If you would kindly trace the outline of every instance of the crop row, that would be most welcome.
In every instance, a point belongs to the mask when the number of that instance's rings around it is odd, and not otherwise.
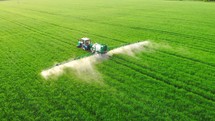
[[[199,46],[199,44],[195,45],[191,44],[193,43],[189,44],[185,42],[184,43],[182,42],[179,43],[177,40],[170,38],[172,39],[164,38],[163,39],[168,42],[175,43],[177,45],[183,44],[181,45],[185,46],[189,48],[192,48],[197,50],[201,50],[201,51],[210,53],[214,54],[215,52],[215,51],[211,49],[208,49],[207,45],[208,47],[208,44],[204,46],[206,47]]]
[[[117,119],[125,119],[131,116],[133,115],[131,114],[137,115],[141,115],[139,111],[132,113],[133,108],[135,108],[131,105],[126,103],[132,101],[133,101],[133,99],[131,100],[126,100],[124,99],[128,99],[127,95],[121,94],[123,93],[120,94],[114,90],[108,89],[108,92],[104,91],[107,89],[102,89],[104,90],[100,93],[98,93],[98,90],[102,90],[99,88],[94,89],[93,87],[89,86],[86,89],[85,85],[86,86],[85,84],[80,85],[80,83],[78,86],[80,89],[75,89],[76,91],[74,92],[79,92],[79,94],[77,95],[73,95],[76,97],[71,96],[72,99],[79,103],[79,105],[83,106],[89,112],[97,118],[95,119],[103,119],[104,113],[105,110],[106,114],[104,114],[110,116],[110,117],[114,115],[118,115]],[[140,103],[134,100],[134,105],[135,104],[137,105],[141,104]],[[69,90],[65,90],[65,93],[71,92]],[[110,110],[108,111],[105,109],[109,108]],[[118,97],[119,95],[123,97]],[[107,88],[105,87],[100,87],[103,88]],[[125,112],[126,113],[121,113],[121,112]],[[69,78],[70,76],[66,77]],[[81,88],[79,87],[83,87],[84,88]],[[59,79],[62,80],[62,79],[63,78]],[[88,89],[89,87],[90,91]],[[92,96],[92,97],[89,96],[93,95]],[[110,88],[112,87],[107,87]]]
[[[157,32],[164,33],[172,35],[176,35],[182,37],[184,37],[186,40],[190,38],[195,39],[197,41],[201,41],[201,43],[203,39],[205,44],[206,42],[208,45],[215,44],[212,41],[214,36],[210,35],[212,36],[212,39],[208,38],[208,34],[206,37],[200,36],[194,36],[194,34],[190,35],[192,34],[187,35],[189,34],[183,34],[178,32],[178,33],[171,32],[167,31],[152,29],[140,27],[136,27],[125,25],[119,24],[115,24],[110,22],[98,21],[91,19],[89,19],[85,17],[86,18],[81,18],[80,16],[78,17],[66,15],[59,14],[56,16],[60,16],[64,17],[69,18],[75,19],[74,18],[78,19],[78,21],[90,22],[90,23],[92,22],[98,24],[105,24],[109,26],[113,26],[122,27],[128,29],[128,28],[133,29],[140,29],[146,31],[146,30],[148,31],[149,30],[153,32],[154,34],[155,30]],[[42,11],[39,11],[39,13],[45,13],[47,12]],[[203,35],[202,33],[201,35]]]
[[[69,118],[76,119],[80,119],[78,120],[84,119],[95,120],[94,116],[89,113],[91,112],[86,111],[86,107],[84,107],[74,100],[67,100],[65,96],[62,95],[62,90],[64,90],[64,93],[74,97],[78,95],[70,92],[69,90],[65,91],[65,88],[61,87],[57,89],[52,88],[55,91],[48,91],[47,93],[47,88],[42,85],[38,83],[36,84],[33,80],[33,78],[28,78],[28,81],[24,81],[26,82],[22,84],[20,84],[21,80],[23,81],[23,79],[15,80],[10,80],[14,82],[9,85],[1,85],[0,94],[1,99],[0,101],[1,109],[0,107],[1,113],[0,115],[2,119],[3,118],[13,119],[15,117],[20,118],[24,120],[34,120],[30,118],[43,118],[47,119],[53,117],[58,117],[61,119]],[[64,101],[58,101],[62,99],[64,99]],[[28,110],[28,113],[25,112],[25,110]],[[39,115],[43,117],[38,117]],[[33,81],[29,81],[29,79],[31,80]]]
[[[193,46],[193,44],[194,43],[189,44],[191,45],[194,47],[196,47],[200,46],[200,48],[203,44],[204,46],[204,43],[198,44],[198,43],[194,45],[196,46]],[[208,44],[206,44],[206,46],[210,46],[212,43]],[[53,24],[57,26],[62,26],[58,24]],[[115,40],[116,39],[110,38],[107,39]],[[204,49],[206,51],[205,47],[202,47],[202,49]],[[214,51],[207,50],[207,51],[212,52]],[[101,38],[105,38],[103,35]],[[184,46],[188,45],[190,45],[188,44],[187,44]],[[188,42],[187,40],[186,43]],[[68,28],[67,26],[66,28]],[[210,40],[209,42],[211,42]],[[71,28],[70,27],[70,29],[71,29]],[[74,29],[73,28],[73,30],[74,30]],[[204,39],[205,39],[205,38],[204,37]],[[189,47],[190,47],[191,46],[189,46]]]
[[[138,27],[133,27],[126,25],[116,24],[108,22],[109,23],[105,22],[102,22],[101,20],[101,22],[91,19],[78,17],[66,15],[61,14],[57,14],[57,15],[53,13],[50,14],[50,12],[38,10],[37,12],[37,10],[27,9],[28,10],[32,12],[32,11],[38,13],[36,14],[40,13],[44,14],[42,15],[47,14],[54,15],[68,18],[77,19],[80,21],[80,20],[86,22],[94,23],[99,24],[104,24],[110,26],[114,26],[126,28],[129,29],[127,28],[134,29],[138,29],[138,30],[140,29],[145,31],[149,31],[163,33],[172,35],[176,35],[184,38],[187,39],[191,38],[196,40],[199,41],[197,40],[202,41],[203,39],[205,44],[206,42],[208,45],[215,44],[212,41],[212,39],[209,39],[207,35],[207,39],[206,37],[198,36],[189,35],[178,33],[171,32],[158,30],[146,28]],[[199,43],[195,44],[198,45],[199,45]]]
[[[30,50],[34,51],[34,50],[38,53],[40,53],[41,52],[36,49],[43,48],[42,50],[46,50],[46,55],[47,54],[48,54],[47,52],[51,52],[49,51],[54,49],[48,49],[51,47],[55,47],[53,53],[59,54],[58,53],[59,51],[63,52],[63,50],[61,51],[62,48],[65,48],[65,46],[72,46],[65,43],[64,44],[59,41],[59,40],[63,39],[59,37],[48,36],[51,34],[47,33],[49,34],[45,33],[47,34],[42,34],[43,37],[42,38],[40,37],[42,32],[38,31],[40,30],[35,29],[32,27],[26,26],[28,25],[23,25],[22,23],[14,22],[14,24],[19,24],[17,25],[22,26],[26,28],[31,28],[31,29],[27,31],[31,31],[33,32],[31,36],[26,36],[24,37],[26,41],[22,41],[18,43],[21,44],[26,45],[26,47],[30,47],[27,49]],[[74,47],[68,47],[66,48],[74,51],[75,49],[77,52],[77,48],[76,50],[75,45],[76,43],[73,44]],[[18,39],[15,37],[20,37],[18,36],[14,36],[10,38],[13,39],[13,37],[15,42]],[[46,40],[50,40],[51,37],[52,41],[48,41]],[[62,46],[57,48],[56,47],[56,46]],[[18,48],[13,48],[16,49]],[[78,53],[80,53],[79,51]]]
[[[197,59],[186,56],[181,55],[171,52],[165,51],[161,51],[161,52],[177,57],[182,58],[186,60],[193,61],[194,62],[203,64],[210,67],[210,68],[214,68],[215,66],[215,64],[213,63],[204,61]]]
[[[199,87],[203,81],[204,83],[204,80],[207,80],[207,82],[211,82],[209,81],[214,79],[209,77],[214,74],[210,72],[214,72],[212,71],[211,71],[207,68],[204,67],[204,65],[192,64],[191,62],[175,58],[171,58],[171,56],[162,54],[163,53],[155,52],[158,53],[157,56],[152,56],[149,54],[141,57],[143,57],[149,59],[149,61],[154,62],[153,67],[156,66],[159,68],[159,71],[165,73],[164,69],[165,70],[171,68],[171,69],[172,70],[168,72],[173,72],[169,75],[174,76],[174,71],[172,69],[177,68],[177,72],[184,74],[188,76],[190,77],[188,78],[194,78],[197,86],[198,86],[197,84],[200,84]],[[176,64],[172,64],[167,62],[169,61],[175,61],[178,63]],[[206,89],[209,86],[203,87],[201,85],[201,87]],[[201,67],[202,69],[200,70],[197,68]],[[159,63],[159,61],[162,62],[164,63]],[[164,59],[165,58],[167,59]],[[205,74],[202,74],[203,73]],[[197,78],[199,79],[196,79]],[[209,79],[211,80],[208,80]]]
[[[200,45],[200,48],[198,48],[199,44],[198,46],[194,46],[192,45],[191,47],[198,49],[200,49],[207,52],[212,52],[213,54],[213,51],[211,50],[205,49],[205,47],[201,47]],[[52,23],[52,25],[58,26],[60,25],[56,24]],[[187,44],[185,45],[190,47],[189,44]],[[66,27],[68,30],[69,28],[70,27]],[[110,38],[108,39],[112,39],[114,38]],[[62,26],[61,25],[61,27],[62,27]],[[104,37],[103,36],[103,38],[104,38]],[[176,41],[176,43],[177,43],[177,42]],[[65,27],[64,27],[64,28],[65,28]]]
[[[140,112],[145,111],[144,115],[147,117],[151,117],[151,119],[156,119],[156,117],[152,117],[149,115],[154,113],[151,108],[158,108],[157,106],[159,105],[159,101],[163,100],[163,97],[159,95],[158,89],[160,86],[160,84],[158,88],[158,85],[156,87],[156,82],[152,79],[137,73],[137,72],[132,70],[120,67],[115,63],[111,63],[109,64],[105,64],[104,68],[106,69],[103,73],[107,75],[108,76],[104,76],[104,79],[107,80],[106,82],[117,89],[118,93],[124,93],[124,94],[121,100],[125,103],[123,104],[128,104],[135,107],[135,111]],[[167,112],[170,111],[175,112],[175,110],[172,110],[171,107],[162,108]],[[183,114],[178,112],[177,115],[181,117],[184,117],[189,118]],[[150,91],[153,91],[153,95],[157,95],[156,98],[153,96],[151,97],[152,92]],[[123,71],[118,71],[119,69],[122,70],[127,70],[126,73]],[[127,110],[132,113],[134,111],[130,109],[131,110]],[[162,112],[157,112],[157,114],[161,113],[162,115]],[[117,97],[120,98],[121,94]],[[153,99],[153,102],[149,101]],[[156,88],[156,89],[153,88],[157,87]],[[150,107],[147,106],[150,105]]]
[[[112,38],[106,36],[100,35],[90,32],[84,31],[85,30],[75,29],[70,27],[64,26],[60,24],[57,24],[52,22],[48,22],[44,20],[40,19],[37,19],[31,16],[26,15],[26,14],[24,15],[20,13],[14,13],[14,12],[12,13],[8,11],[4,11],[9,13],[12,14],[13,14],[20,17],[24,17],[30,20],[34,20],[35,22],[35,20],[44,24],[50,25],[49,26],[49,27],[53,26],[54,27],[61,28],[65,30],[65,29],[71,31],[72,33],[70,33],[74,36],[75,36],[79,37],[73,33],[78,33],[77,32],[80,34],[90,35],[104,39],[113,40],[108,42],[112,42],[115,41],[117,42],[124,43],[126,42],[118,39]],[[66,38],[65,36],[57,35],[63,38],[60,39]],[[47,33],[52,35],[54,33]],[[71,38],[75,38],[73,37],[71,36]],[[32,27],[33,26],[29,27],[32,28]],[[21,23],[24,24],[26,23]],[[37,30],[40,31],[42,30]],[[77,39],[76,37],[75,39]]]
[[[195,87],[197,86],[193,86],[185,81],[183,82],[180,80],[175,79],[174,77],[170,77],[166,74],[159,73],[159,69],[155,69],[157,70],[148,67],[148,68],[146,67],[142,67],[138,65],[135,64],[137,63],[130,61],[129,61],[130,62],[129,64],[125,63],[123,63],[124,65],[142,72],[145,74],[147,74],[159,80],[161,80],[168,84],[172,85],[178,88],[182,88],[186,90],[194,93],[203,97],[207,99],[212,100],[214,101],[213,94],[210,93],[205,91],[206,90],[199,89]],[[118,61],[119,63],[124,60],[122,59],[121,59]],[[123,61],[125,62],[129,60],[127,59],[125,60]],[[145,70],[145,68],[149,69],[147,70]],[[182,75],[177,75],[180,76]]]
[[[107,73],[109,78],[110,77],[118,80],[125,85],[129,85],[126,87],[122,89],[120,87],[119,90],[127,89],[134,93],[133,95],[139,92],[139,98],[138,96],[134,96],[136,100],[141,98],[141,95],[146,94],[144,97],[150,92],[143,93],[149,88],[151,88],[156,87],[158,90],[161,85],[165,86],[162,88],[167,88],[174,89],[175,86],[166,86],[165,84],[166,82],[164,84],[160,83],[164,81],[152,75],[149,75],[149,71],[145,70],[144,71],[144,72],[139,68],[132,65],[131,66],[124,64],[128,62],[121,61],[117,62],[115,57],[111,62],[110,64],[105,64],[105,68],[108,70],[103,73]],[[155,94],[159,101],[159,99],[158,94],[155,92],[152,93]],[[209,105],[201,105],[205,108],[211,108],[207,106]],[[146,86],[146,83],[150,83],[151,86],[149,87]],[[132,89],[131,87],[135,88],[132,90],[134,91],[131,91]],[[136,85],[137,84],[140,86],[136,87]],[[155,81],[157,83],[151,83]],[[181,89],[175,89],[179,91]],[[109,79],[108,82],[112,80],[110,79]],[[117,70],[121,70],[122,71],[117,71]],[[149,78],[149,81],[146,80]],[[165,81],[170,81],[171,80],[167,80]],[[119,86],[121,85],[116,84]],[[130,78],[128,77],[129,75],[130,77]],[[211,103],[209,102],[208,102],[209,104]],[[159,75],[158,73],[157,75]],[[142,89],[141,87],[142,85]],[[156,102],[155,100],[154,102]],[[201,102],[200,100],[199,102]],[[113,62],[115,63],[112,63]],[[115,68],[117,69],[114,69]],[[135,81],[132,81],[133,80]],[[150,81],[152,82],[149,82]],[[202,101],[202,98],[201,99]]]

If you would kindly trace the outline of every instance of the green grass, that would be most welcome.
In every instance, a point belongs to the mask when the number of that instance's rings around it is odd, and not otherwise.
[[[187,1],[145,0],[62,0],[9,0],[7,1],[0,1],[0,105],[0,119],[5,120],[117,120],[201,120],[203,121],[215,119],[215,36],[215,26],[214,22],[215,18],[215,3]],[[136,57],[131,57],[123,55],[116,55],[106,61],[95,66],[102,76],[102,80],[95,80],[87,81],[79,79],[72,71],[65,74],[56,80],[45,80],[40,76],[40,72],[44,69],[54,65],[56,62],[60,62],[86,54],[87,52],[80,50],[75,47],[78,38],[88,36],[95,42],[105,43],[111,47],[116,47],[123,44],[135,42],[141,40],[150,40],[156,43],[156,48],[136,55]]]

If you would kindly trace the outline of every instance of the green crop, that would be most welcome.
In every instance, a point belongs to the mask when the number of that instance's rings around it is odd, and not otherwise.
[[[157,120],[194,120],[211,121],[215,119],[215,21],[215,4],[212,2],[190,1],[154,0],[40,0],[14,0],[0,1],[0,109],[0,120],[7,120],[108,120],[112,121],[117,120],[148,120],[152,121]],[[69,70],[57,79],[44,80],[40,74],[42,70],[49,68],[58,63],[66,61],[72,58],[88,57],[89,53],[76,47],[77,40],[82,37],[88,37],[92,39],[93,43],[102,43],[108,45],[110,49],[131,43],[147,40],[151,41],[153,46],[138,54],[133,57],[125,55],[115,55],[108,59],[95,65],[95,69],[101,74],[101,79],[91,78],[87,81],[76,76],[75,72]],[[82,76],[90,75],[83,72]]]

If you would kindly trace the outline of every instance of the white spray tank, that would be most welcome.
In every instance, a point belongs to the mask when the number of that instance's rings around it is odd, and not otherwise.
[[[98,53],[103,54],[107,52],[107,45],[105,45],[96,43],[92,45],[91,52],[94,53]]]

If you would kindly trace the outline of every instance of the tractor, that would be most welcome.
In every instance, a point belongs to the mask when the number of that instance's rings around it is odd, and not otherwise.
[[[96,44],[91,43],[91,42],[90,38],[84,37],[80,39],[79,38],[77,46],[78,48],[82,48],[84,50],[94,53],[101,54],[105,54],[108,50],[108,49],[107,45],[95,43]]]

